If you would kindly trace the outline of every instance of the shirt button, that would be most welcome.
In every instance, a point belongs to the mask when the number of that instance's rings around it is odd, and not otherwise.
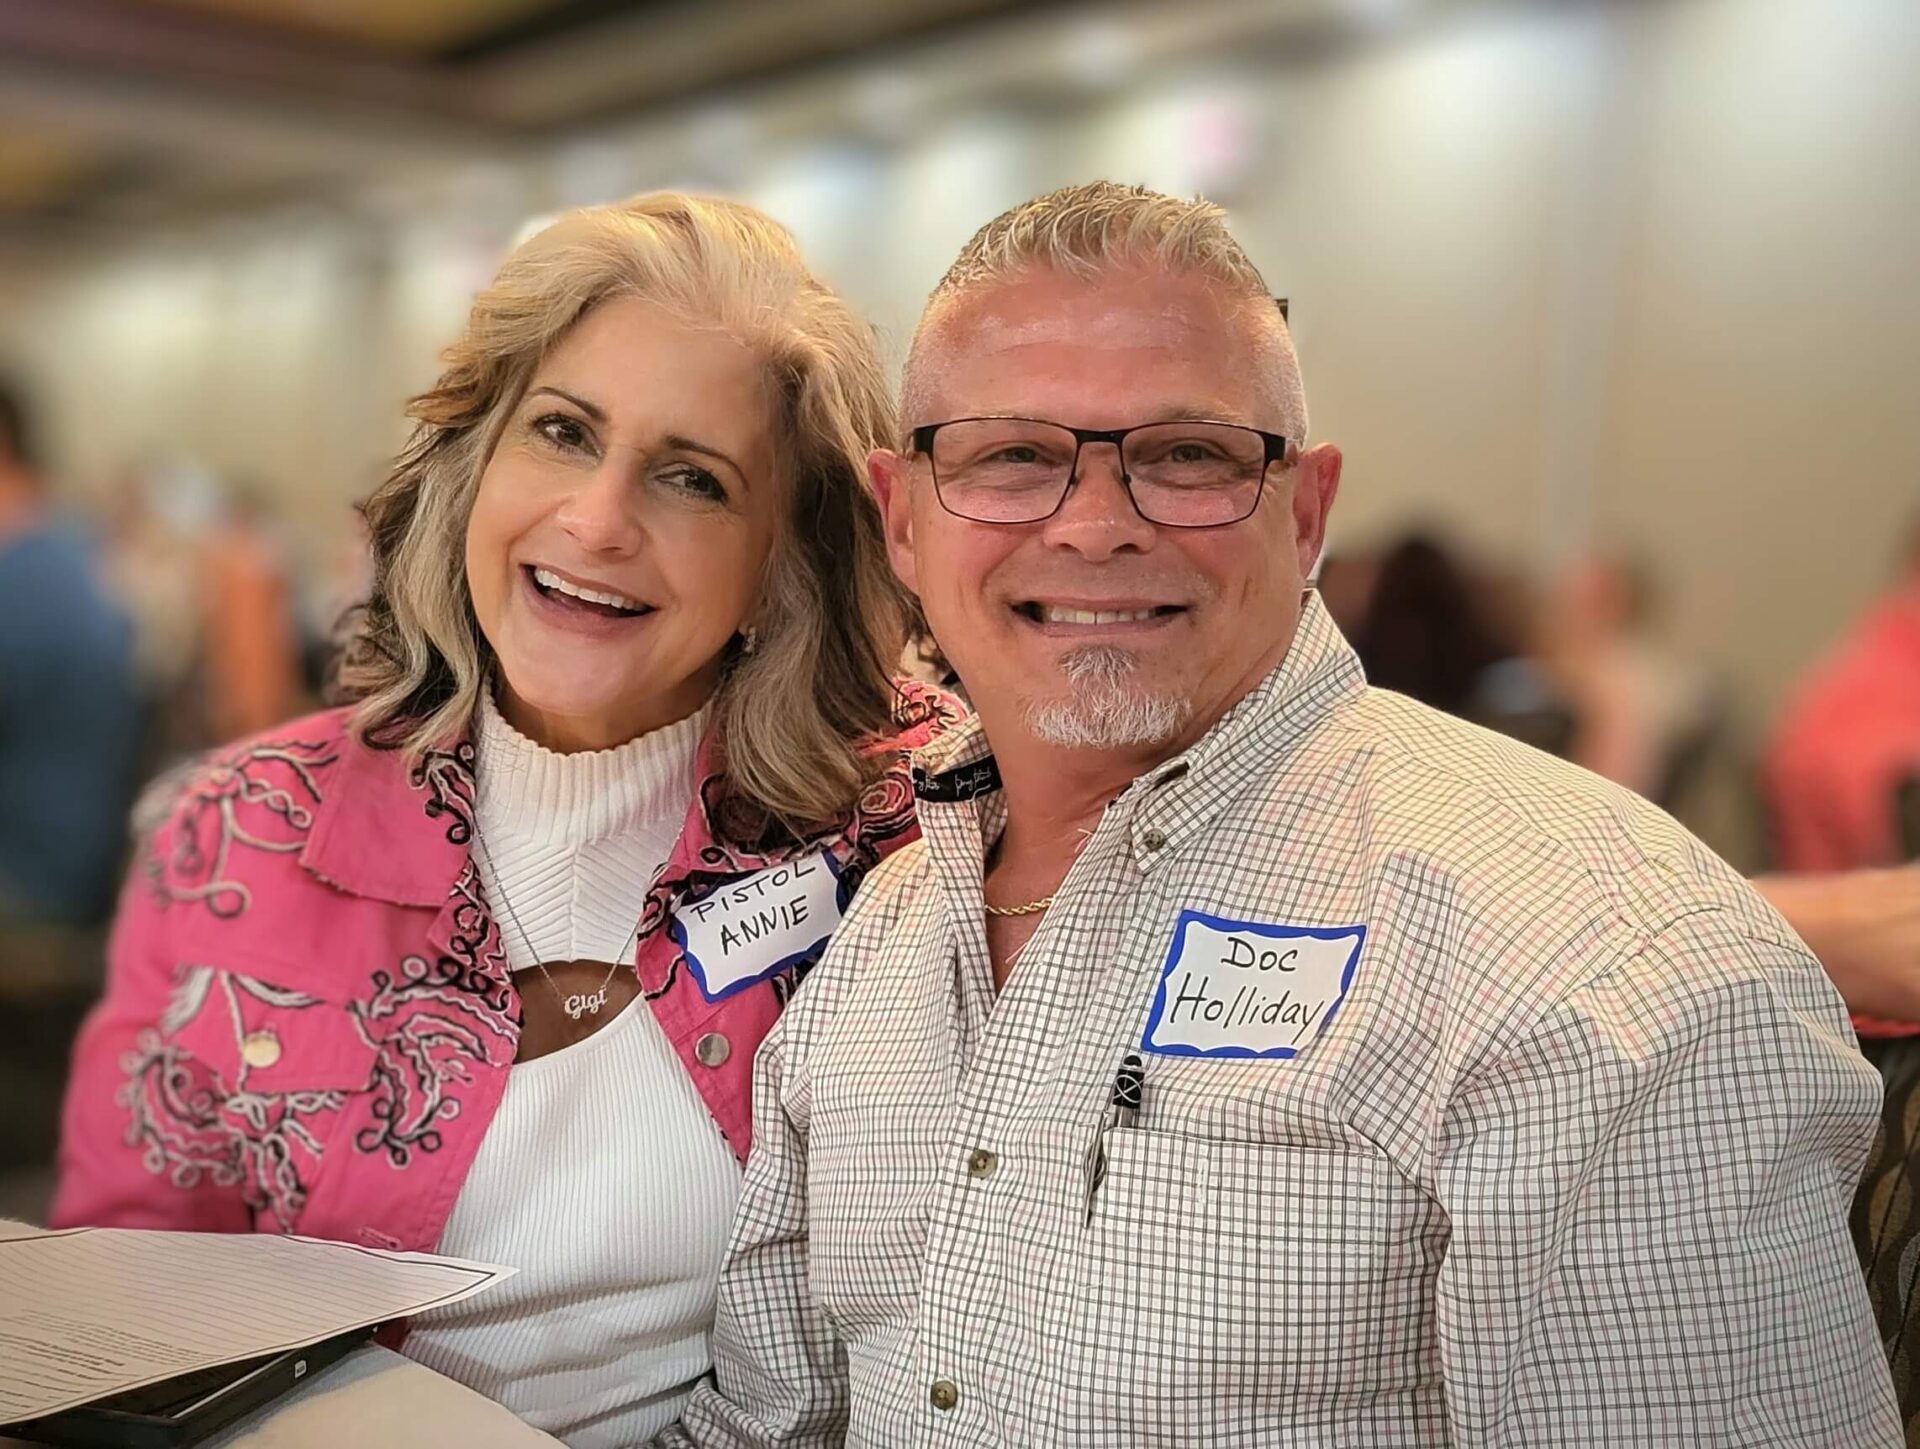
[[[1149,827],[1141,832],[1140,841],[1142,848],[1150,852],[1159,851],[1167,845],[1167,838],[1161,831],[1156,828]]]
[[[731,1046],[727,1037],[718,1033],[708,1033],[699,1038],[695,1046],[695,1057],[702,1064],[710,1068],[716,1068],[724,1064],[731,1056]]]
[[[241,1052],[243,1060],[248,1067],[265,1069],[274,1066],[282,1057],[282,1048],[274,1031],[264,1029],[247,1034],[242,1043]]]
[[[943,1412],[949,1411],[956,1407],[959,1399],[959,1392],[956,1385],[947,1379],[934,1381],[930,1390],[930,1401],[935,1408]]]
[[[968,1158],[967,1167],[969,1175],[975,1178],[989,1178],[998,1168],[998,1155],[987,1149],[975,1149]]]

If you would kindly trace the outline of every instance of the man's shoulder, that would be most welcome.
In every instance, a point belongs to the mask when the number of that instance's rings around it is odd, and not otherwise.
[[[1654,932],[1695,911],[1720,908],[1748,918],[1757,928],[1771,929],[1770,912],[1737,873],[1669,815],[1642,797],[1571,763],[1386,690],[1367,689],[1333,719],[1313,746],[1307,765],[1343,782],[1345,815],[1362,823],[1365,850],[1374,862],[1417,872],[1451,891],[1458,906],[1480,922],[1533,923],[1536,931],[1561,918],[1571,931],[1605,913],[1633,932]]]
[[[916,837],[880,860],[863,878],[818,964],[808,973],[804,989],[797,993],[787,1009],[789,1037],[813,1021],[830,1014],[847,989],[870,975],[876,964],[899,959],[887,946],[900,930],[913,928],[909,916],[917,910],[937,909],[937,893],[930,888],[926,841]]]
[[[1617,1021],[1684,1032],[1757,1000],[1785,1002],[1814,1029],[1845,1039],[1844,1009],[1821,969],[1790,928],[1740,874],[1652,803],[1583,769],[1388,692],[1368,690],[1312,747],[1324,753],[1309,765],[1341,783],[1339,821],[1356,830],[1355,846],[1365,861],[1367,899],[1389,920],[1382,946],[1410,968],[1400,977],[1400,1011],[1429,1012],[1455,1069],[1464,1071],[1577,1021]]]
[[[903,918],[916,902],[923,904],[931,898],[929,877],[931,865],[925,840],[916,836],[880,860],[863,879],[839,925],[829,950],[829,958],[835,955],[855,956],[870,950],[902,924]]]

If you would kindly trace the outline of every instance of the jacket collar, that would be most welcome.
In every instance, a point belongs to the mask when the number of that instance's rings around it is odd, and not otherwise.
[[[465,868],[473,835],[474,747],[467,739],[430,753],[410,767],[399,751],[373,749],[348,737],[342,741],[339,762],[315,811],[313,825],[300,857],[304,868],[349,893],[404,906],[441,907]]]
[[[430,752],[411,768],[398,751],[374,750],[345,735],[343,723],[338,762],[317,806],[300,861],[308,870],[344,891],[404,906],[445,907],[468,867],[475,826],[476,749],[469,738]],[[842,860],[861,847],[885,849],[912,828],[912,802],[902,766],[875,783],[850,816],[810,839],[751,843],[740,839],[726,787],[726,770],[715,723],[710,723],[697,751],[693,796],[672,851],[649,893],[649,911],[660,912],[673,894],[702,882],[732,878],[826,848]],[[954,726],[963,711],[945,692],[901,680],[900,734],[874,748],[895,757]]]
[[[339,763],[319,804],[300,861],[309,871],[348,893],[405,906],[441,907],[467,867],[474,832],[476,750],[470,739],[430,753],[410,768],[397,751],[376,750],[347,738],[342,741]],[[698,749],[695,792],[660,880],[680,887],[701,877],[730,878],[845,842],[849,822],[843,822],[822,836],[803,841],[787,840],[763,846],[741,844],[729,837],[723,761],[711,728]]]

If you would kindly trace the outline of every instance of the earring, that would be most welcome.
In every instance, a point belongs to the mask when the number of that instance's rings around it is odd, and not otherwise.
[[[758,642],[758,632],[756,626],[749,626],[742,631],[742,653],[750,655],[756,651]]]

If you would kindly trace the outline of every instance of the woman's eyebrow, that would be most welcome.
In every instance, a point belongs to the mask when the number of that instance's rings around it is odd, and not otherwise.
[[[668,448],[707,456],[724,464],[745,484],[749,481],[746,472],[733,457],[721,449],[680,434],[666,434],[661,441]],[[557,397],[577,407],[596,423],[603,424],[609,419],[606,411],[590,401],[564,389],[550,385],[542,385],[529,389],[528,397],[545,394]]]
[[[710,457],[724,463],[745,483],[747,475],[737,462],[724,451],[678,434],[667,434],[662,441],[670,449],[695,453]]]
[[[549,385],[542,385],[529,390],[529,396],[547,394],[561,398],[579,408],[597,423],[603,423],[608,419],[604,409],[587,400],[560,388]]]

